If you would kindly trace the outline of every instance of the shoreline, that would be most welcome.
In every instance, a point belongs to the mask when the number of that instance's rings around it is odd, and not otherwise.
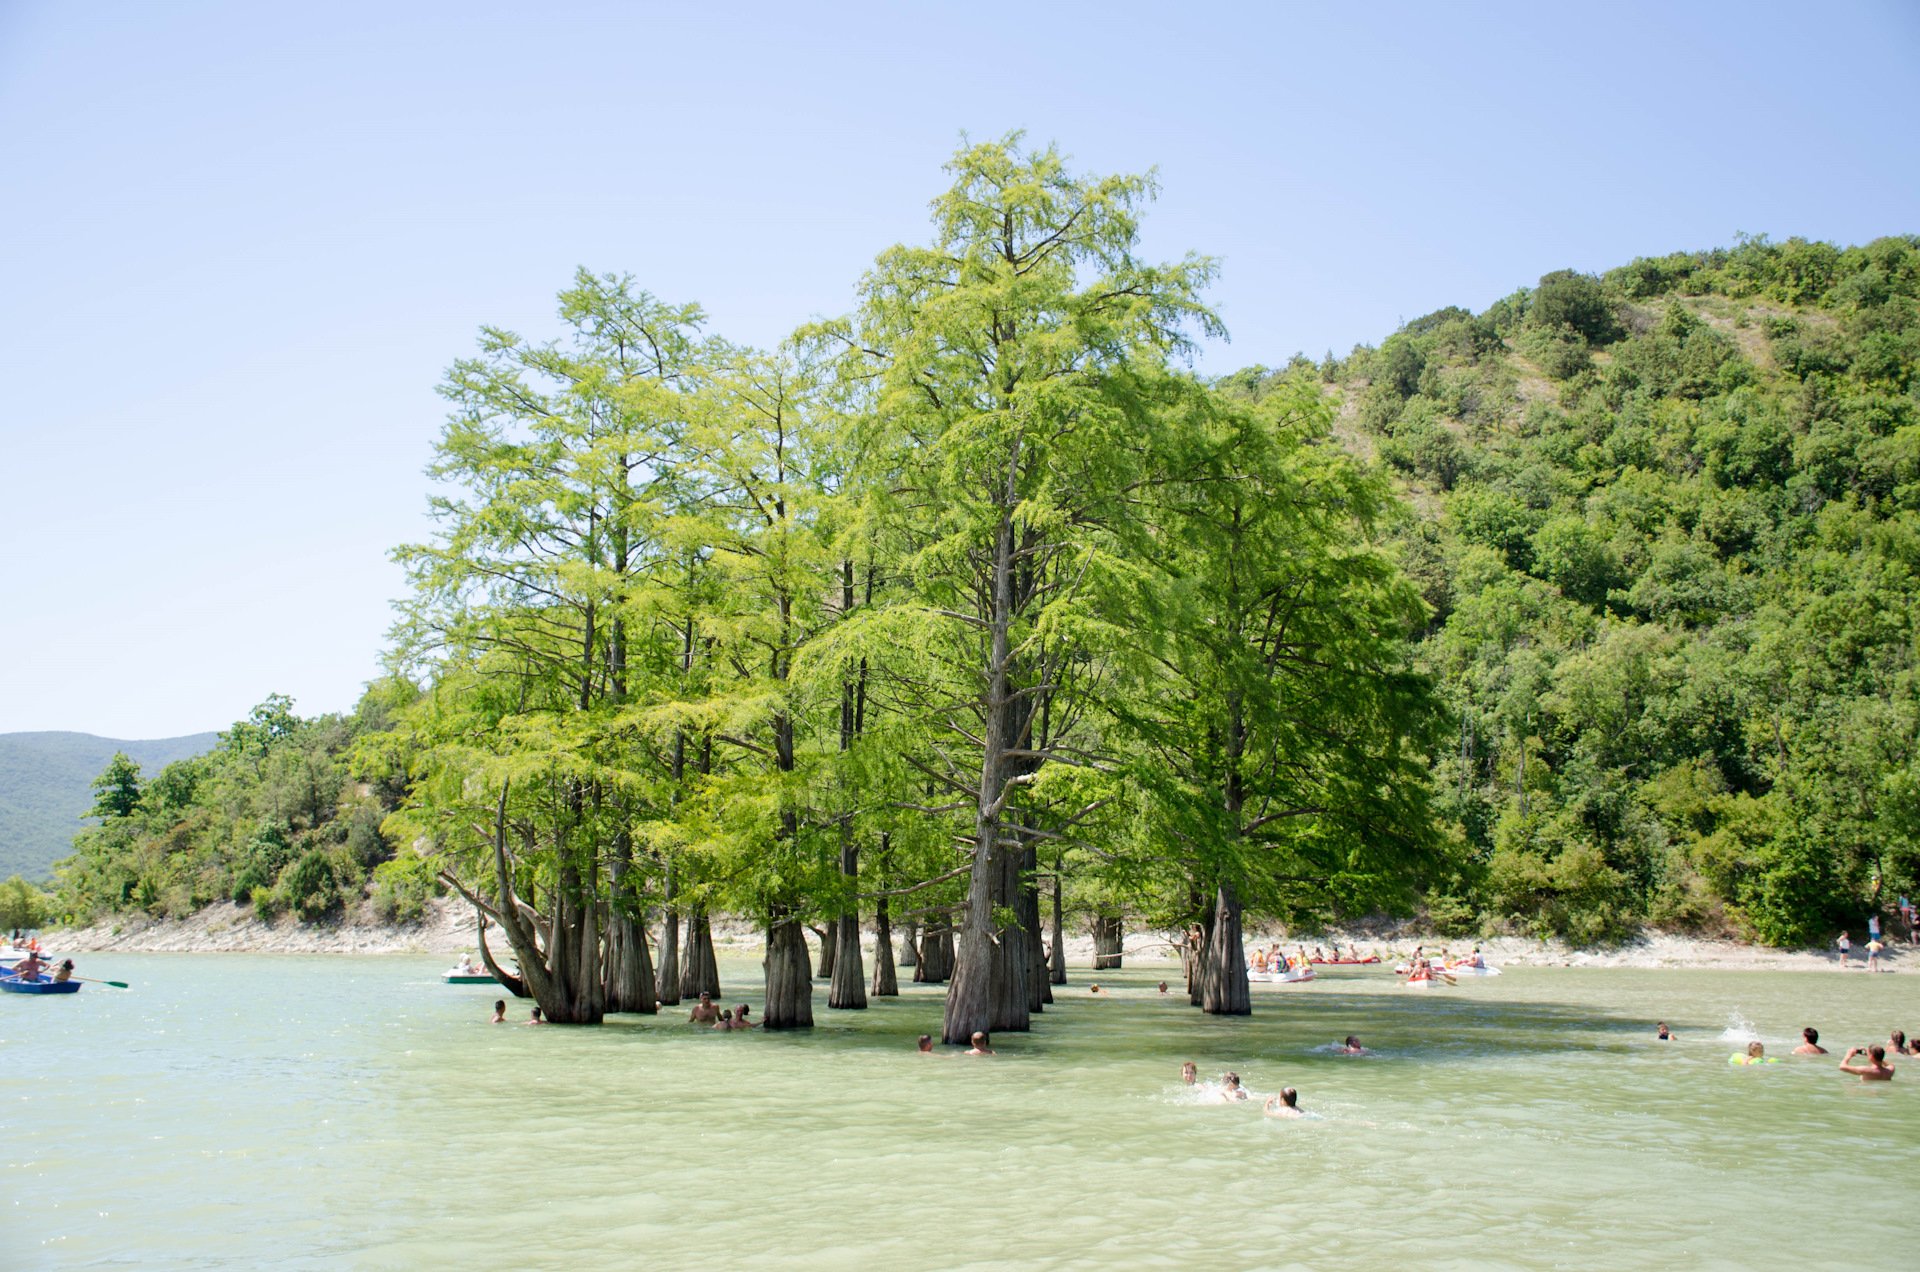
[[[219,902],[184,920],[126,916],[70,929],[50,929],[42,934],[43,944],[62,953],[447,954],[477,951],[473,915],[464,901],[451,897],[435,899],[423,921],[406,925],[380,922],[364,904],[349,916],[326,923],[304,924],[285,914],[270,922],[261,922],[247,905]],[[1719,939],[1650,932],[1616,947],[1581,949],[1559,941],[1507,936],[1478,940],[1438,937],[1407,928],[1385,938],[1366,930],[1332,930],[1313,936],[1288,935],[1277,928],[1246,933],[1247,950],[1279,942],[1285,950],[1357,946],[1369,952],[1392,950],[1403,954],[1418,943],[1430,951],[1464,953],[1477,945],[1492,965],[1523,967],[1601,967],[1840,972],[1837,954],[1834,950],[1782,950]],[[1165,932],[1134,931],[1123,939],[1124,965],[1178,969],[1179,960]],[[756,924],[721,917],[713,922],[715,944],[722,953],[754,954],[765,939]],[[1920,971],[1920,947],[1889,943],[1881,959],[1884,972]],[[1067,960],[1077,971],[1089,970],[1094,956],[1091,936],[1068,934],[1066,941]],[[1865,970],[1865,950],[1857,945],[1846,970]],[[498,958],[507,951],[504,942],[489,942]],[[871,952],[870,931],[862,943]]]

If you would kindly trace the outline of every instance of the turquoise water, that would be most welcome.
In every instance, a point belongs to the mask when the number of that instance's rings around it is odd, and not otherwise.
[[[1091,998],[1082,972],[1030,1035],[997,1037],[995,1058],[912,1054],[915,1035],[938,1028],[939,992],[919,990],[863,1013],[827,1012],[821,984],[811,1034],[713,1034],[675,1015],[586,1029],[487,1025],[493,989],[439,984],[444,957],[88,956],[80,971],[135,985],[49,999],[0,998],[0,1248],[6,1267],[320,1267],[907,1266],[1454,1267],[1568,1268],[1900,1262],[1920,1215],[1920,1059],[1889,1084],[1863,1085],[1833,1069],[1845,1046],[1920,1031],[1920,978],[1858,974],[1528,969],[1423,995],[1401,990],[1390,973],[1355,968],[1300,987],[1256,987],[1254,1018],[1213,1020],[1152,991],[1158,970],[1099,976],[1112,995]],[[1268,1120],[1255,1107],[1198,1103],[1177,1081],[1185,1058],[1210,1076],[1232,1068],[1259,1094],[1294,1085],[1313,1120]],[[1784,1061],[1756,1070],[1726,1065],[1751,1031]],[[760,1005],[749,964],[722,965],[731,996]],[[1817,1060],[1786,1056],[1806,1023],[1837,1053]],[[1356,1059],[1327,1054],[1325,1043],[1352,1031],[1380,1054]],[[1656,1018],[1676,1028],[1677,1042],[1653,1040]]]

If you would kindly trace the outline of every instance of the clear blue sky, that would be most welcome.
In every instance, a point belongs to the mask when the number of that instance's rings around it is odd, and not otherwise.
[[[424,467],[442,415],[432,386],[484,321],[539,335],[552,330],[552,297],[577,265],[630,272],[662,298],[700,301],[729,338],[766,344],[810,316],[844,311],[861,269],[887,244],[917,239],[960,133],[1057,141],[1085,171],[1159,170],[1165,191],[1145,230],[1150,254],[1213,253],[1225,263],[1214,297],[1233,339],[1203,353],[1209,372],[1380,340],[1402,320],[1450,303],[1477,308],[1557,267],[1600,270],[1645,254],[1730,243],[1737,231],[1851,242],[1920,229],[1920,7],[1910,3],[1557,5],[786,4],[139,4],[0,1],[0,581],[0,731],[64,728],[137,738],[222,728],[271,691],[292,693],[304,713],[348,707],[376,670],[401,578],[386,550],[426,535]]]

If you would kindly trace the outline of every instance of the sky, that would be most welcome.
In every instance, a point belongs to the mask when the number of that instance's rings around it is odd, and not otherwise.
[[[1403,321],[1452,303],[1475,310],[1559,267],[1601,271],[1643,255],[1730,244],[1739,233],[1852,242],[1920,230],[1920,5],[1898,1],[1826,4],[896,4],[112,3],[0,0],[0,732],[57,729],[142,739],[224,728],[272,692],[291,694],[303,714],[349,709],[380,664],[404,579],[387,552],[431,535],[424,470],[445,415],[434,385],[487,323],[540,338],[557,333],[553,298],[578,266],[627,273],[663,300],[703,304],[716,334],[769,345],[804,321],[847,311],[860,273],[887,245],[926,239],[927,207],[962,136],[1056,142],[1082,173],[1157,171],[1162,191],[1142,230],[1143,255],[1219,257],[1213,300],[1232,337],[1200,350],[1204,373],[1378,342]]]

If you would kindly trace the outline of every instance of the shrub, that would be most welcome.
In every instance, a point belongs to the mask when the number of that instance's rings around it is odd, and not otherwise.
[[[341,902],[338,875],[335,864],[324,850],[316,847],[309,849],[283,871],[276,886],[277,900],[305,921],[313,921],[337,909]]]
[[[418,921],[424,916],[428,901],[441,892],[432,864],[425,858],[410,852],[376,867],[373,872],[373,906],[380,917],[389,922],[401,923]]]

